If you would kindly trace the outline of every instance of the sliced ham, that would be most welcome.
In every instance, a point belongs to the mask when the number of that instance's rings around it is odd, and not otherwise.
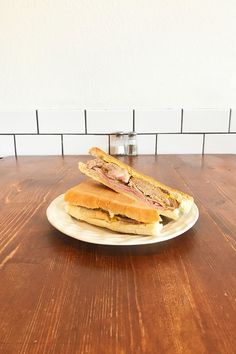
[[[128,193],[131,193],[141,200],[146,204],[153,208],[160,209],[164,209],[173,210],[179,207],[179,203],[175,199],[171,198],[169,192],[164,190],[159,187],[152,186],[152,184],[130,175],[127,170],[123,169],[119,166],[112,163],[108,163],[98,158],[88,162],[87,167],[91,169],[96,171],[100,176],[100,177],[105,179],[110,186]]]

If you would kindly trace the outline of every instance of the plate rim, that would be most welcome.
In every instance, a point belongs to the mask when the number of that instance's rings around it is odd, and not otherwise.
[[[65,235],[81,241],[93,244],[105,245],[120,246],[133,246],[151,244],[168,241],[169,240],[182,235],[194,226],[197,221],[199,217],[199,210],[196,204],[194,203],[190,211],[185,216],[189,215],[190,212],[194,210],[195,216],[190,223],[186,224],[183,228],[178,230],[167,236],[158,235],[158,236],[133,235],[129,234],[115,233],[116,234],[126,238],[127,241],[135,237],[135,241],[133,243],[118,241],[120,239],[113,239],[113,242],[109,241],[112,237],[113,231],[103,228],[101,228],[111,234],[108,240],[103,238],[91,240],[91,238],[82,237],[78,233],[78,237],[67,232],[55,222],[51,215],[52,210],[55,210],[55,205],[58,209],[58,203],[64,203],[64,194],[60,194],[55,198],[51,201],[46,210],[46,215],[49,222],[53,227]],[[72,224],[75,225],[79,223],[87,224],[84,222],[75,220],[68,214],[66,212],[63,208],[60,208],[61,211],[72,220]],[[98,228],[97,226],[88,224],[90,228],[91,227]],[[179,219],[176,221],[170,221],[173,223],[177,222]],[[164,225],[163,229],[166,227]]]

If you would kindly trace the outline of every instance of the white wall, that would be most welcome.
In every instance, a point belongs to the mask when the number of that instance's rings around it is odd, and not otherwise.
[[[199,0],[78,0],[36,0],[32,1],[20,0],[0,0],[0,109],[30,108],[34,109],[63,107],[96,108],[144,108],[167,107],[228,108],[236,105],[236,0],[221,1]]]

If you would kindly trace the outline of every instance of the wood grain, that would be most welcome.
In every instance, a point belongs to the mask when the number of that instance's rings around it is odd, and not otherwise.
[[[200,218],[196,225],[183,236],[160,244],[129,247],[102,246],[84,243],[70,238],[55,230],[47,221],[45,214],[47,206],[55,197],[83,179],[77,168],[77,161],[87,157],[37,157],[5,158],[0,160],[0,184],[1,188],[0,235],[0,354],[58,354],[97,353],[102,354],[151,353],[172,354],[199,353],[230,354],[236,352],[236,213],[235,209],[236,191],[236,157],[232,155],[175,155],[163,156],[144,156],[122,158],[136,168],[164,182],[193,195],[200,210]]]

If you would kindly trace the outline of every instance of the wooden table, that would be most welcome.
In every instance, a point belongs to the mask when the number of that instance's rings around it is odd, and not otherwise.
[[[200,219],[194,227],[182,236],[165,242],[144,246],[119,247],[95,245],[81,242],[61,234],[48,223],[45,213],[47,206],[55,197],[84,178],[77,169],[77,161],[88,157],[37,157],[5,158],[0,161],[1,210],[0,215],[0,354],[53,354],[96,353],[103,354],[150,353],[231,354],[236,353],[236,171],[236,156],[216,155],[207,156],[191,155],[163,156],[144,156],[123,159],[144,172],[188,193],[193,194],[200,211]]]

